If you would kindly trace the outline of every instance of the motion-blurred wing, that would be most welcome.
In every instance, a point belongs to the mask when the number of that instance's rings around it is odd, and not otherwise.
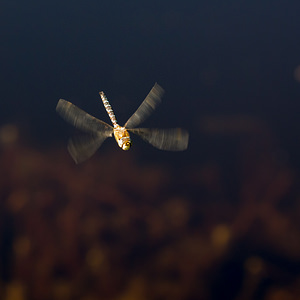
[[[97,150],[108,136],[100,135],[82,134],[84,135],[81,135],[75,136],[70,139],[68,143],[68,150],[70,154],[74,160],[77,164],[82,162],[86,160],[92,156]]]
[[[73,104],[65,100],[60,99],[56,107],[57,112],[63,119],[77,128],[85,132],[89,133],[93,133],[98,135],[101,134],[105,137],[112,136],[113,131],[113,127],[106,123],[90,115]]]
[[[138,128],[136,129],[128,129],[132,132],[138,135],[143,139],[155,147],[162,150],[181,151],[187,149],[188,145],[189,136],[188,132],[180,128],[166,129],[156,129]]]
[[[156,83],[155,84],[145,99],[136,111],[129,119],[124,126],[126,128],[133,128],[137,126],[145,120],[155,109],[160,103],[164,92],[163,88],[161,87]]]

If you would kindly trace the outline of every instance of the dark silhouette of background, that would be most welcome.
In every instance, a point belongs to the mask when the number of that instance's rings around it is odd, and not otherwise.
[[[0,197],[0,295],[1,299],[227,299],[242,299],[291,300],[300,298],[299,147],[300,47],[299,1],[181,1],[38,1],[2,0],[0,7],[1,100],[0,121],[1,166]],[[110,101],[120,124],[124,123],[140,104],[156,80],[166,91],[161,107],[142,125],[146,127],[183,127],[190,131],[190,143],[187,151],[180,153],[161,152],[134,137],[133,148],[128,152],[121,151],[112,139],[106,141],[93,158],[81,165],[75,165],[66,151],[66,138],[75,131],[55,114],[55,107],[59,98],[64,98],[104,121],[109,120],[98,94],[102,89]]]

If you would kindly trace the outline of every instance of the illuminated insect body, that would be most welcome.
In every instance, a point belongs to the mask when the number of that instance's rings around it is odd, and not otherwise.
[[[100,92],[99,94],[101,98],[105,108],[110,118],[112,123],[114,126],[114,131],[113,129],[114,136],[120,148],[124,150],[129,150],[131,146],[132,143],[128,131],[125,127],[121,127],[117,122],[115,115],[111,106],[108,100],[103,92]]]
[[[180,128],[166,129],[135,128],[149,116],[161,102],[161,98],[164,92],[162,88],[156,83],[134,114],[131,116],[123,127],[118,124],[114,113],[108,100],[103,92],[99,93],[105,108],[111,120],[113,127],[106,123],[90,115],[68,101],[61,99],[58,102],[56,109],[60,116],[68,122],[82,131],[84,134],[75,136],[68,141],[68,149],[70,154],[77,164],[87,159],[94,154],[106,138],[114,136],[120,148],[127,150],[130,148],[132,143],[130,138],[129,131],[137,135],[155,147],[162,150],[180,151],[187,149],[189,136],[188,132]]]

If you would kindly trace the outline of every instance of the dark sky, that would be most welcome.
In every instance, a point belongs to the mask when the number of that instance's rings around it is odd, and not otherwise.
[[[18,121],[27,123],[33,136],[42,142],[52,143],[64,138],[65,126],[54,111],[59,98],[66,99],[107,122],[108,120],[98,94],[101,89],[106,93],[120,122],[124,122],[138,106],[156,81],[166,89],[163,105],[144,126],[182,126],[192,131],[191,144],[198,148],[201,144],[201,136],[198,132],[199,120],[206,115],[246,114],[266,121],[290,154],[293,161],[299,162],[299,113],[300,83],[295,80],[294,72],[300,61],[300,1],[231,0],[227,1],[99,1],[94,0],[78,1],[2,0],[0,5],[1,109],[1,124]]]

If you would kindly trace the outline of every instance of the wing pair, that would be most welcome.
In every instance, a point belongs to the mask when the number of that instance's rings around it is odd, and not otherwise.
[[[68,149],[72,157],[76,163],[82,162],[92,156],[101,145],[105,139],[113,135],[113,127],[106,123],[92,116],[66,100],[60,99],[57,105],[56,110],[64,120],[68,122],[85,133],[81,135],[75,136],[69,140]],[[124,127],[131,132],[137,135],[155,147],[162,150],[180,151],[187,149],[189,135],[188,132],[179,128],[171,129],[158,129],[134,128],[145,120],[155,109],[160,104],[164,91],[157,83],[156,83],[140,106],[133,115],[129,118]]]

